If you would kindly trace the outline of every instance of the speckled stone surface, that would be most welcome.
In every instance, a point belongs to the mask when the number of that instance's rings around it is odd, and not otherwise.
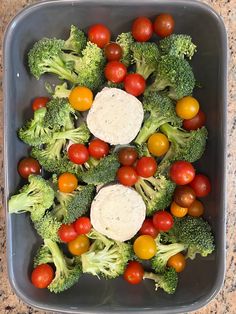
[[[228,141],[227,164],[228,179],[227,198],[228,202],[227,235],[227,253],[226,274],[224,286],[218,296],[205,307],[194,314],[236,314],[236,219],[236,38],[235,34],[236,30],[236,0],[205,0],[204,2],[210,5],[220,14],[224,21],[228,30],[229,48],[229,65],[228,88]],[[1,210],[0,211],[0,314],[10,314],[45,313],[45,312],[32,309],[23,303],[12,291],[7,278],[6,259],[5,229],[4,212],[0,203]],[[37,1],[31,0],[0,0],[0,56],[1,58],[2,39],[4,30],[7,24],[17,12],[27,5]],[[2,113],[3,107],[2,91],[1,87],[2,83],[2,61],[0,61],[0,114]],[[2,132],[0,138],[0,165],[1,169],[0,173],[2,173],[3,164],[2,151]],[[0,201],[2,204],[3,194],[3,177],[1,174],[0,179],[0,192],[1,194]],[[2,127],[2,118],[0,121]]]

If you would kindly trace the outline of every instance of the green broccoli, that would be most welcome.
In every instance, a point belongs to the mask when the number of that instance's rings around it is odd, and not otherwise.
[[[104,87],[113,88],[124,89],[124,84],[123,82],[119,83],[114,83],[110,81],[107,81],[104,85]]]
[[[70,35],[69,37],[64,43],[63,49],[66,50],[70,51],[73,53],[80,55],[82,51],[86,46],[87,40],[84,32],[73,25],[71,25],[70,31]]]
[[[104,82],[104,77],[103,73],[105,64],[105,57],[102,49],[95,44],[88,41],[85,48],[82,52],[82,56],[81,57],[70,54],[64,54],[64,58],[65,62],[72,64],[74,70],[78,76],[77,84],[82,86],[86,86],[93,90],[97,90]]]
[[[156,71],[158,62],[160,58],[160,53],[158,47],[155,43],[148,42],[142,43],[144,42],[136,42],[131,45],[131,50],[133,57],[133,61],[132,61],[136,66],[136,73],[140,74],[141,75],[146,79],[155,71]]]
[[[193,130],[189,132],[181,129],[177,127],[172,126],[167,123],[160,127],[161,132],[163,132],[168,138],[171,143],[170,147],[166,154],[160,163],[158,167],[157,173],[164,174],[168,172],[170,166],[174,161],[181,160],[185,160],[190,162],[194,162],[201,158],[205,150],[206,145],[207,135],[208,134],[207,129],[203,127],[197,130]]]
[[[167,90],[167,95],[172,99],[177,100],[183,98],[184,96],[191,95],[195,86],[195,80],[193,72],[191,67],[189,63],[184,59],[170,55],[166,55],[161,57],[157,67],[155,79],[153,83],[146,89],[149,91],[158,91]]]
[[[52,206],[54,199],[54,192],[49,183],[39,175],[30,175],[28,178],[29,184],[24,185],[20,190],[18,194],[11,196],[11,197],[8,203],[9,211],[10,214],[15,213],[21,213],[28,212],[31,214],[31,218],[33,222],[40,220],[44,215],[46,210]]]
[[[53,216],[55,216],[57,220],[63,223],[71,223],[75,221],[79,217],[85,214],[89,211],[92,202],[95,194],[95,187],[92,185],[85,186],[78,186],[76,190],[71,193],[65,193],[57,191],[56,195],[56,199],[59,204],[55,205],[51,212]]]
[[[55,131],[73,129],[74,127],[73,117],[75,117],[75,111],[68,102],[65,98],[54,98],[47,103],[47,110],[44,119],[44,123],[45,127],[51,128]]]
[[[41,249],[38,249],[34,258],[34,267],[37,267],[38,265],[45,264],[52,264],[53,262],[53,260],[51,252],[47,246],[43,245],[39,248]]]
[[[149,217],[150,216],[156,211],[165,209],[171,202],[173,193],[175,188],[175,184],[170,180],[169,181],[166,177],[159,175],[161,176],[155,177],[144,178],[140,177],[138,181],[134,186],[136,190],[142,197],[146,205],[146,213]]]
[[[81,173],[80,176],[81,180],[88,184],[92,184],[96,185],[108,183],[114,181],[116,177],[116,173],[120,165],[118,161],[118,159],[116,155],[108,155],[100,160],[96,160],[91,158],[90,159],[87,163],[86,166],[88,170]]]
[[[178,276],[174,268],[167,268],[165,272],[162,274],[157,274],[149,272],[145,272],[143,278],[144,279],[149,279],[154,280],[155,284],[155,288],[156,290],[159,288],[163,289],[166,293],[171,294],[173,294],[176,290],[178,282]]]
[[[131,65],[132,59],[132,57],[131,46],[134,41],[134,39],[132,36],[131,32],[125,32],[127,33],[122,33],[117,36],[116,43],[120,45],[122,49],[122,57],[120,61],[127,67]]]
[[[34,266],[49,262],[54,264],[56,269],[54,278],[47,288],[52,292],[57,293],[67,290],[71,287],[77,282],[81,275],[82,271],[80,262],[78,258],[69,258],[65,256],[59,247],[57,243],[49,239],[45,239],[44,244],[39,250],[34,260]]]
[[[161,238],[161,234],[159,234],[155,240],[157,247],[157,252],[155,256],[151,259],[151,266],[155,273],[162,273],[166,270],[168,259],[176,254],[181,252],[187,249],[187,245],[185,244],[180,243],[162,244],[160,240]]]
[[[69,81],[73,83],[77,83],[79,77],[74,73],[72,69],[71,62],[64,62],[64,54],[62,50],[65,44],[66,43],[62,40],[54,38],[51,39],[47,38],[43,38],[35,43],[31,50],[29,51],[28,56],[28,60],[30,71],[38,80],[43,73],[52,73],[57,75],[60,79],[64,79]]]
[[[53,94],[53,98],[69,98],[70,92],[71,94],[71,89],[69,89],[67,88],[67,84],[65,81],[63,84],[59,85],[56,86]]]
[[[146,113],[149,113],[149,116],[145,119],[142,127],[134,142],[139,145],[141,145],[146,142],[149,137],[162,125],[168,122],[175,126],[181,126],[182,120],[176,115],[175,106],[172,100],[166,96],[161,94],[157,92],[151,92],[144,95],[143,102],[143,106]]]
[[[84,273],[89,273],[98,277],[102,276],[106,278],[115,278],[123,274],[125,268],[127,263],[132,257],[132,246],[129,244],[111,240],[100,234],[97,231],[93,230],[87,236],[95,240],[91,246],[88,252],[82,254],[81,258],[82,264],[82,268]]]
[[[214,239],[211,228],[207,221],[200,217],[186,216],[182,218],[175,218],[174,226],[169,232],[165,233],[165,237],[172,243],[179,243],[183,244],[187,246],[187,251],[186,258],[194,259],[196,256],[196,254],[200,254],[201,256],[205,257],[213,252],[215,248],[214,243]]]
[[[191,36],[182,34],[173,34],[159,41],[159,46],[162,54],[167,55],[172,55],[178,57],[184,58],[185,56],[191,59],[196,51],[196,46],[197,45],[193,44]]]
[[[52,141],[49,143],[43,148],[37,147],[33,147],[31,151],[31,156],[38,160],[40,164],[44,169],[45,170],[52,173],[59,174],[66,172],[69,167],[72,167],[71,163],[65,155],[63,154],[65,149],[66,141],[65,139],[59,139],[61,140],[56,140]]]
[[[83,143],[81,144],[87,143],[91,135],[86,123],[82,123],[79,127],[72,129],[67,130],[59,132],[55,132],[53,135],[53,139],[56,140],[69,140],[73,142],[74,143]]]
[[[140,145],[136,145],[136,150],[138,154],[138,156],[139,158],[144,157],[151,157],[151,155],[149,151],[146,143]]]
[[[23,127],[19,129],[18,134],[19,138],[24,142],[29,145],[33,146],[37,146],[46,143],[50,142],[52,139],[52,130],[44,125],[44,119],[47,112],[47,109],[44,107],[34,111],[34,115],[33,119],[27,121]]]
[[[58,231],[62,224],[54,216],[51,212],[48,212],[39,220],[34,223],[34,226],[38,234],[44,239],[51,239],[51,240],[56,242],[60,242],[60,239],[58,235]]]

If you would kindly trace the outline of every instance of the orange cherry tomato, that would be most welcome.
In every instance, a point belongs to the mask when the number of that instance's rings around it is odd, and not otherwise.
[[[133,245],[133,248],[136,255],[140,258],[146,260],[150,259],[156,254],[157,248],[155,241],[152,236],[148,235],[140,235],[135,241]]]
[[[163,155],[168,151],[169,147],[169,143],[168,139],[164,134],[160,133],[155,133],[149,137],[148,142],[148,148],[151,154],[152,154],[155,156],[159,157]]]
[[[68,243],[68,248],[71,254],[78,256],[79,256],[84,253],[88,251],[90,246],[90,242],[88,237],[86,235],[82,234],[82,235],[77,236],[74,240]]]
[[[167,263],[167,266],[172,267],[174,268],[177,273],[182,272],[185,268],[186,264],[186,260],[183,254],[179,253],[175,255],[170,258]]]
[[[61,174],[58,179],[58,187],[61,192],[68,193],[72,192],[77,188],[78,184],[78,180],[74,174],[68,173],[67,172],[62,174]]]
[[[200,107],[199,104],[199,102],[194,97],[190,96],[186,96],[179,100],[178,101],[176,105],[176,112],[179,117],[183,119],[191,119],[197,115]]]
[[[73,89],[72,90],[69,96],[69,101],[71,105],[75,110],[82,111],[86,111],[90,109],[92,105],[93,101],[93,94],[91,90],[89,88],[85,87],[78,86]]]
[[[198,200],[195,200],[190,207],[189,206],[188,213],[189,215],[194,217],[198,217],[202,216],[204,212],[204,208],[202,203]]]
[[[173,216],[178,217],[184,217],[188,212],[188,208],[182,207],[177,204],[173,201],[171,205],[170,210]]]

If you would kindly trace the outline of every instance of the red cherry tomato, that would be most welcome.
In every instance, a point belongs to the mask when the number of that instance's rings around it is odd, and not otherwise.
[[[206,116],[204,112],[200,110],[199,110],[196,116],[195,116],[191,119],[185,120],[183,121],[183,125],[184,129],[189,130],[198,130],[196,129],[200,128],[205,125],[206,121]]]
[[[138,180],[138,176],[137,173],[133,167],[128,166],[124,166],[120,168],[119,168],[117,172],[117,178],[119,182],[120,183],[126,186],[131,186],[135,184]]]
[[[85,234],[89,233],[92,227],[90,220],[88,217],[80,217],[74,222],[74,226],[76,231],[78,235]]]
[[[155,213],[153,217],[153,223],[156,229],[157,229],[160,231],[161,231],[165,232],[169,230],[173,227],[174,221],[172,215],[166,211],[159,211]]]
[[[161,14],[156,17],[156,18],[153,25],[154,32],[159,36],[161,37],[165,37],[170,35],[172,34],[174,30],[175,22],[173,18],[170,14]]]
[[[170,169],[170,177],[176,184],[180,185],[184,185],[190,183],[194,178],[195,174],[195,170],[191,163],[186,161],[177,161],[173,163]]]
[[[190,185],[195,192],[197,197],[202,197],[206,196],[210,193],[211,189],[211,184],[207,176],[206,176],[202,174],[197,174],[194,179],[190,184]]]
[[[146,218],[148,219],[145,219],[140,230],[139,229],[139,234],[144,235],[149,235],[154,238],[156,238],[159,232],[154,226],[153,221],[151,218]]]
[[[123,52],[121,46],[119,44],[112,42],[108,44],[104,47],[105,55],[108,61],[119,61],[121,59]]]
[[[130,166],[134,164],[137,159],[138,155],[137,151],[134,148],[130,147],[125,147],[120,150],[118,154],[118,158],[120,163],[125,166]]]
[[[82,144],[76,143],[71,145],[68,150],[68,156],[71,162],[78,164],[84,164],[89,158],[89,152],[86,146]]]
[[[136,284],[140,283],[143,279],[144,271],[142,264],[136,261],[130,261],[128,264],[124,273],[124,279],[131,284]]]
[[[136,97],[142,94],[145,90],[146,86],[146,82],[142,75],[141,75],[137,73],[131,74],[126,75],[124,82],[124,87],[126,92]]]
[[[123,81],[126,75],[127,71],[127,69],[124,64],[118,61],[111,61],[107,63],[107,64],[104,71],[106,79],[114,83],[119,83]]]
[[[90,27],[88,31],[88,39],[93,43],[97,44],[98,47],[103,48],[110,42],[111,34],[110,30],[104,25],[102,24],[95,24]]]
[[[137,17],[139,18],[135,19],[132,25],[132,29],[131,31],[133,36],[135,40],[141,42],[145,42],[149,40],[152,36],[153,32],[152,24],[151,20],[146,17]]]
[[[32,109],[35,111],[43,107],[46,107],[47,101],[48,103],[50,99],[47,97],[38,97],[36,98],[35,98],[32,104]]]
[[[48,286],[52,281],[54,277],[54,271],[52,267],[50,265],[46,264],[42,264],[40,265],[39,265],[35,268],[34,269],[31,275],[31,281],[34,286],[41,289],[45,288],[49,287]]]
[[[136,168],[137,174],[142,177],[146,178],[150,177],[154,175],[157,169],[157,165],[156,160],[152,157],[142,157],[137,161]]]
[[[27,179],[30,174],[40,174],[41,169],[40,165],[36,159],[29,157],[21,160],[18,165],[18,172],[20,175],[22,177]]]
[[[108,143],[105,142],[99,139],[95,139],[91,141],[88,148],[89,154],[93,157],[97,159],[99,159],[108,155],[109,151],[109,147]]]
[[[68,243],[68,242],[72,241],[77,237],[77,233],[75,229],[74,224],[62,224],[58,231],[58,234],[62,242]]]

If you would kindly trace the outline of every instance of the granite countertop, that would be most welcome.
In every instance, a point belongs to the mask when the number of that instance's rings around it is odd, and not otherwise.
[[[226,275],[223,289],[221,291],[214,300],[213,300],[205,307],[194,314],[208,314],[212,313],[219,314],[236,314],[236,235],[235,231],[236,225],[236,181],[235,177],[236,173],[236,37],[234,36],[236,31],[236,0],[204,0],[203,2],[207,3],[221,15],[227,27],[229,43],[229,60],[228,93],[228,141],[227,164],[228,179],[227,196],[228,203],[227,232],[227,252]],[[13,292],[9,284],[7,276],[6,258],[5,223],[4,214],[4,210],[0,210],[0,290],[0,313],[3,314],[13,313],[17,314],[36,313],[46,313],[42,311],[32,309],[23,303]],[[24,7],[31,3],[36,2],[35,0],[2,0],[0,10],[0,58],[2,53],[2,39],[4,30],[7,24],[16,13]],[[2,138],[0,134],[0,158],[1,174],[3,173]],[[0,190],[1,196],[0,201],[2,201],[4,192],[3,187],[3,174],[0,178],[1,189]],[[0,115],[3,109],[2,89],[0,88]],[[2,86],[2,63],[0,60],[0,87]],[[2,118],[0,121],[2,127]]]

